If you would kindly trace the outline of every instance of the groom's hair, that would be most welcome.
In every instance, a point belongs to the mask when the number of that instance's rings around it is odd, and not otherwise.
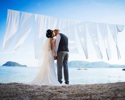
[[[55,36],[58,36],[56,35],[60,33],[60,30],[58,29],[56,29],[54,30]]]
[[[56,29],[53,31],[60,32],[60,30],[58,29]]]
[[[46,37],[48,38],[52,38],[53,30],[49,29],[46,31]]]

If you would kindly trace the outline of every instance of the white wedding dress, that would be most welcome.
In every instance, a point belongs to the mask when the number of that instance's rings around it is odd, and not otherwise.
[[[54,86],[58,85],[56,86],[60,85],[57,79],[55,70],[54,66],[54,62],[53,51],[51,49],[50,43],[50,39],[47,39],[44,44],[42,53],[43,55],[42,56],[42,60],[40,65],[40,69],[38,73],[31,83],[33,84],[40,85],[56,85]]]

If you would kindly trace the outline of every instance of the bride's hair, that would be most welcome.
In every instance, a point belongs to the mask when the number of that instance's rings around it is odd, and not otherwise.
[[[49,29],[46,31],[46,37],[48,38],[52,38],[53,30]]]

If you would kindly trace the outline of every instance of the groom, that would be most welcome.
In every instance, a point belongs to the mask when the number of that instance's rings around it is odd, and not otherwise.
[[[46,35],[48,38],[56,36],[56,42],[55,49],[56,53],[55,54],[54,59],[57,59],[57,70],[58,80],[61,84],[63,82],[62,79],[62,67],[64,70],[64,74],[65,84],[69,84],[69,80],[68,67],[68,55],[69,57],[68,52],[69,52],[68,45],[68,37],[61,33],[60,34],[60,30],[57,29],[53,30],[48,29]]]

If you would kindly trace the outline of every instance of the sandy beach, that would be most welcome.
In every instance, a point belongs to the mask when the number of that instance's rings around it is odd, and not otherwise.
[[[103,84],[83,85],[72,85],[54,86],[46,86],[30,85],[19,83],[9,83],[5,84],[1,83],[0,86],[0,100],[125,100],[125,82],[121,82],[117,83],[113,83]]]

